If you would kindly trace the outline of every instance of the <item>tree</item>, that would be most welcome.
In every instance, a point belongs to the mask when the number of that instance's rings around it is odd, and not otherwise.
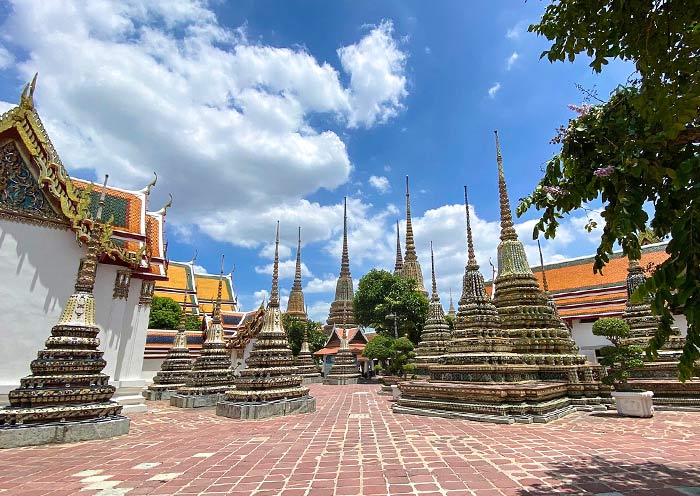
[[[626,339],[630,338],[630,328],[626,322],[618,318],[602,318],[593,323],[592,329],[593,335],[606,337],[614,345],[602,347],[599,362],[607,368],[607,375],[601,379],[603,383],[614,386],[617,391],[629,390],[627,382],[631,371],[643,367],[644,363],[642,359],[644,349],[640,346],[624,344]]]
[[[391,347],[394,340],[388,336],[379,334],[372,338],[368,343],[362,353],[364,357],[374,360],[378,360],[384,370],[387,368],[387,360],[391,358],[393,354]]]
[[[380,361],[381,369],[386,370],[388,374],[404,376],[408,372],[415,368],[408,361],[415,357],[414,346],[410,339],[405,336],[395,339],[387,335],[376,335],[367,345],[363,351],[363,356]]]
[[[697,14],[700,10],[700,0],[632,2],[620,0],[593,0],[585,2],[562,0],[549,5],[538,23],[528,29],[547,38],[553,45],[541,55],[551,62],[572,60],[584,53],[592,58],[591,67],[599,73],[611,58],[635,63],[636,72],[605,101],[588,92],[595,102],[571,107],[578,115],[561,128],[552,141],[561,145],[561,150],[547,163],[544,176],[534,191],[520,203],[517,212],[519,216],[532,207],[543,212],[532,233],[535,239],[543,232],[546,238],[554,238],[561,217],[598,198],[603,202],[602,218],[604,222],[593,271],[602,271],[617,241],[627,256],[637,260],[640,256],[639,235],[649,228],[659,238],[671,237],[666,250],[670,256],[632,296],[637,301],[651,296],[652,310],[661,316],[661,325],[647,348],[647,354],[653,359],[671,334],[672,308],[682,308],[689,325],[685,348],[679,364],[679,376],[683,381],[698,373],[696,362],[700,357],[700,220],[700,24]],[[652,205],[651,219],[644,209]],[[589,221],[588,231],[595,227],[595,222]]]
[[[150,312],[149,321],[149,328],[154,329],[177,329],[181,313],[181,306],[171,298],[165,297],[153,296]]]
[[[304,321],[299,320],[284,314],[283,317],[283,324],[294,356],[297,356],[300,350],[305,329],[308,333],[309,348],[312,353],[322,348],[328,338],[321,329],[321,323],[310,320]]]
[[[393,318],[386,317],[394,313],[397,317],[398,336],[406,335],[416,344],[420,338],[420,333],[428,315],[428,302],[426,298],[416,287],[416,282],[382,270],[373,269],[360,280],[354,299],[354,304],[355,317],[358,324],[375,329],[379,334],[394,335],[393,326]]]

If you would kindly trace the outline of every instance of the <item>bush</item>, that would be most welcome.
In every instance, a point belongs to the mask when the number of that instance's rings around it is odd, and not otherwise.
[[[642,358],[644,350],[641,346],[624,344],[626,339],[630,338],[630,329],[627,323],[618,318],[603,318],[596,321],[593,325],[593,334],[597,336],[603,336],[613,343],[613,346],[607,346],[601,349],[600,364],[606,367],[607,375],[601,379],[603,383],[614,386],[616,390],[629,390],[628,381],[631,371],[643,367],[644,363]]]

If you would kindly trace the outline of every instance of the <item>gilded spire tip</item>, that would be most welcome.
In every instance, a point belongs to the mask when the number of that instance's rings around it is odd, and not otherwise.
[[[496,145],[499,187],[499,197],[501,220],[501,241],[513,241],[518,239],[514,227],[505,178],[498,134],[498,130],[494,131]]]

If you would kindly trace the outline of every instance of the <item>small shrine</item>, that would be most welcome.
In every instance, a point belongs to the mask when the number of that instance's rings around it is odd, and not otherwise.
[[[283,325],[279,299],[278,278],[279,256],[279,221],[276,235],[271,294],[264,316],[262,328],[256,338],[250,355],[246,361],[246,367],[234,381],[235,388],[231,388],[226,392],[225,399],[217,404],[216,415],[240,419],[258,419],[276,416],[314,412],[316,407],[315,399],[309,395],[309,389],[302,385],[302,378],[294,365],[292,352]]]
[[[106,365],[98,336],[100,330],[95,321],[95,303],[93,293],[99,258],[111,236],[111,228],[101,222],[107,178],[105,180],[95,219],[90,225],[87,242],[87,254],[81,259],[74,289],[64,308],[58,324],[54,325],[43,349],[31,363],[31,375],[21,379],[20,387],[9,392],[10,407],[0,408],[0,448],[7,448],[55,443],[64,443],[107,438],[128,433],[130,420],[120,414],[123,406],[111,400],[117,388],[108,384],[109,376],[102,372]]]
[[[298,374],[302,376],[303,380],[303,384],[314,383],[319,383],[323,381],[320,369],[313,357],[313,355],[310,350],[308,340],[308,330],[305,329],[300,351],[299,352],[295,360],[296,369]]]
[[[222,255],[222,262],[216,299],[214,304],[211,324],[207,330],[207,335],[202,347],[200,355],[195,359],[190,370],[187,375],[184,386],[179,388],[170,397],[170,405],[182,408],[192,408],[214,406],[222,399],[225,392],[233,387],[234,374],[230,354],[224,339],[224,331],[221,321],[221,299],[224,257]]]
[[[339,331],[341,336],[339,349],[333,358],[333,363],[328,373],[324,379],[323,383],[329,385],[340,385],[357,384],[360,377],[359,369],[354,355],[350,350],[348,343],[347,332],[346,328]]]
[[[153,382],[143,394],[147,400],[168,400],[173,393],[178,389],[185,386],[193,362],[187,342],[186,325],[187,314],[184,309],[184,302],[180,317],[178,331],[172,345],[168,351],[166,357],[161,366],[161,368],[154,377]]]
[[[449,326],[445,318],[445,314],[438,294],[436,281],[433,248],[431,241],[431,259],[432,293],[429,305],[429,314],[422,331],[419,344],[415,348],[416,356],[414,360],[419,374],[426,374],[428,365],[436,362],[437,358],[445,353],[447,344],[451,337]]]

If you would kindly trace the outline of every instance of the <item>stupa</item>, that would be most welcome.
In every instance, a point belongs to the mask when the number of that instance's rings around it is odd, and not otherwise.
[[[397,219],[396,226],[396,257],[395,261],[394,274],[400,274],[403,267],[403,260],[401,246],[399,225],[399,221]]]
[[[106,365],[102,351],[98,350],[100,329],[95,322],[95,303],[93,294],[98,262],[104,245],[110,238],[112,229],[101,221],[107,179],[105,179],[96,214],[87,244],[87,253],[80,262],[73,294],[69,298],[58,321],[45,343],[46,348],[38,352],[37,358],[31,362],[31,375],[20,379],[20,387],[9,392],[10,407],[0,408],[0,448],[7,448],[108,438],[129,433],[129,419],[121,415],[122,406],[111,400],[116,388],[108,384],[109,376],[101,372]]]
[[[331,333],[334,327],[348,329],[356,326],[355,322],[353,304],[354,292],[352,279],[349,266],[349,258],[347,236],[347,198],[344,199],[344,207],[343,239],[340,274],[337,282],[334,301],[331,303],[327,325],[323,327],[327,335]]]
[[[262,328],[256,338],[245,368],[235,380],[235,388],[227,391],[225,400],[217,404],[216,414],[222,416],[241,419],[256,419],[300,413],[309,413],[315,411],[315,399],[309,395],[309,389],[302,385],[302,379],[293,363],[293,357],[282,322],[282,317],[279,301],[278,278],[279,254],[279,223],[278,221],[274,259],[271,294],[265,314]]]
[[[633,388],[654,391],[653,401],[655,409],[659,407],[690,409],[700,409],[700,381],[692,380],[681,383],[678,378],[678,362],[685,344],[685,338],[682,337],[678,328],[674,326],[666,344],[659,352],[658,358],[653,361],[645,361],[643,369],[631,371],[629,383]],[[650,301],[646,299],[637,303],[632,303],[631,298],[636,289],[646,281],[646,276],[638,261],[630,259],[629,263],[627,281],[627,301],[622,319],[629,325],[631,336],[623,344],[635,344],[645,348],[659,327],[661,317],[652,313]]]
[[[419,344],[415,348],[416,355],[414,362],[417,367],[417,372],[421,374],[427,373],[427,366],[435,362],[437,358],[445,353],[447,343],[451,338],[449,326],[445,318],[445,314],[438,294],[435,273],[435,268],[432,241],[431,242],[431,264],[432,286],[432,294],[429,306],[429,315],[422,330]]]
[[[498,140],[496,136],[501,214],[501,242],[498,247],[498,275],[496,279],[498,290],[494,300],[489,300],[474,254],[470,225],[468,224],[468,258],[454,336],[439,364],[429,366],[430,380],[399,383],[402,395],[393,408],[398,412],[453,417],[502,423],[551,421],[577,409],[606,409],[608,390],[595,377],[600,368],[587,362],[584,356],[575,353],[575,345],[568,332],[561,328],[555,315],[528,264],[523,245],[519,242],[513,225]]]
[[[451,289],[450,287],[449,296],[449,306],[447,314],[450,318],[455,319],[456,319],[456,310],[454,306]]]
[[[400,274],[407,279],[413,279],[416,283],[416,289],[424,294],[427,299],[428,293],[424,286],[422,272],[417,256],[413,232],[410,205],[410,197],[408,177],[406,175],[406,227],[405,254]]]
[[[537,240],[539,256],[540,260],[540,267],[542,279],[542,289],[546,297],[548,306],[553,310],[561,328],[565,330],[570,333],[571,332],[564,322],[560,315],[557,307],[553,297],[549,290],[546,276],[546,272],[544,268],[543,257],[541,247],[539,240]]]
[[[328,373],[324,379],[323,383],[329,385],[342,385],[357,384],[360,377],[359,369],[354,356],[349,347],[347,336],[347,329],[343,328],[340,332],[340,346],[337,353],[333,356],[333,363]]]
[[[303,384],[314,383],[320,383],[323,379],[319,368],[314,359],[309,347],[308,338],[308,329],[305,329],[303,338],[300,350],[295,360],[296,370],[297,374],[302,376],[303,380]]]
[[[306,321],[307,319],[307,314],[305,310],[304,296],[302,286],[301,246],[301,226],[298,229],[298,242],[296,258],[295,276],[292,288],[289,297],[287,307],[285,314],[290,317],[297,320]]]
[[[208,329],[200,354],[194,361],[191,369],[187,375],[184,386],[179,388],[170,397],[170,405],[182,408],[193,408],[213,406],[224,397],[224,393],[233,387],[234,374],[231,358],[224,339],[224,331],[221,321],[221,305],[224,257],[222,255],[221,269],[218,283],[217,296],[213,306],[212,321]]]
[[[169,400],[170,396],[178,389],[185,386],[187,378],[192,367],[192,358],[187,344],[186,325],[187,314],[184,309],[187,301],[187,291],[185,291],[182,309],[179,321],[178,330],[171,347],[168,351],[160,369],[153,378],[153,384],[149,385],[147,389],[143,394],[147,400]]]

